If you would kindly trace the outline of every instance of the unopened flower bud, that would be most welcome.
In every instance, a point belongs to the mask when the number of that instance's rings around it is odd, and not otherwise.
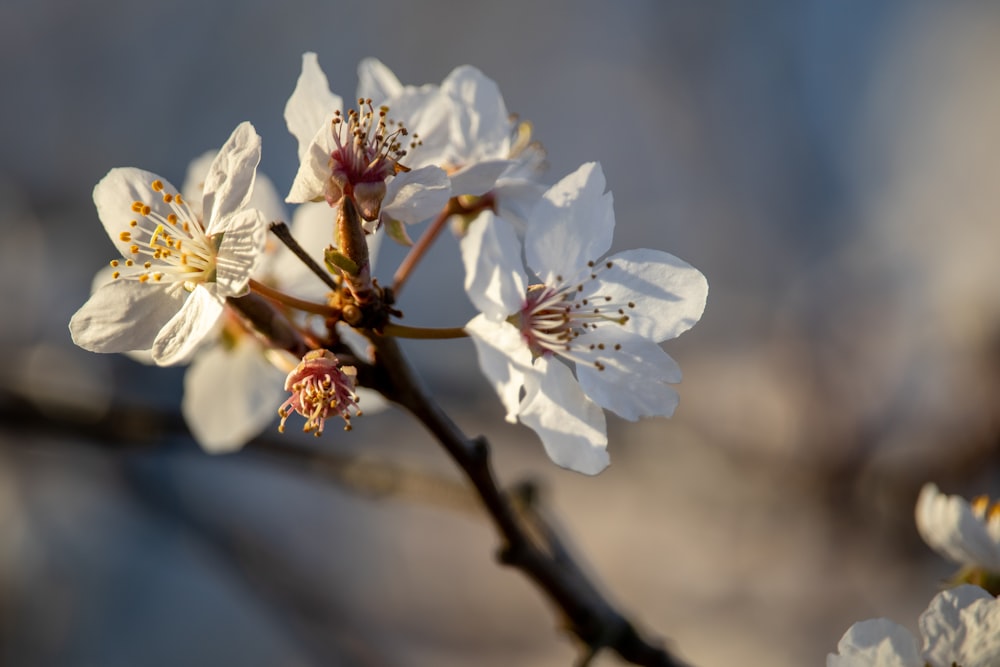
[[[359,183],[354,186],[354,198],[357,204],[358,211],[364,220],[370,222],[378,220],[380,213],[381,204],[386,194],[386,185],[385,181],[376,181],[374,182],[365,182]]]

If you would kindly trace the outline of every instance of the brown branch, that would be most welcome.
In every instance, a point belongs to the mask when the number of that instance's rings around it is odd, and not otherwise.
[[[382,393],[408,410],[435,436],[468,478],[501,536],[503,543],[498,555],[500,562],[520,570],[540,588],[563,615],[568,629],[588,647],[580,662],[585,665],[603,648],[610,648],[625,660],[638,665],[666,667],[682,667],[683,663],[662,646],[647,642],[627,619],[610,604],[572,558],[551,524],[527,503],[522,503],[527,509],[521,514],[515,510],[510,498],[499,489],[490,464],[488,443],[484,438],[468,439],[446,413],[433,401],[392,338],[373,336],[376,354],[373,382]]]

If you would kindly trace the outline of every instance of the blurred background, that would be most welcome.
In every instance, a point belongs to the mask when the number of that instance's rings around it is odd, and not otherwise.
[[[239,121],[251,120],[265,141],[261,169],[285,192],[297,168],[295,146],[281,115],[307,50],[317,51],[335,92],[351,99],[360,58],[378,56],[406,83],[438,83],[457,64],[474,64],[499,83],[509,109],[530,121],[548,153],[548,184],[592,159],[602,162],[617,210],[616,250],[642,246],[668,250],[703,270],[712,288],[701,324],[666,347],[686,372],[676,417],[630,424],[609,417],[612,468],[592,479],[550,465],[529,429],[507,425],[466,341],[408,345],[431,387],[466,432],[490,437],[502,482],[532,479],[610,598],[652,635],[668,638],[681,656],[699,666],[821,664],[853,621],[886,615],[911,628],[951,568],[920,542],[912,523],[913,500],[924,480],[967,495],[999,490],[997,448],[1000,383],[1000,80],[1000,4],[915,1],[624,2],[320,2],[311,0],[148,3],[5,0],[0,10],[0,387],[0,665],[567,665],[577,653],[537,590],[492,560],[498,541],[440,449],[409,416],[394,410],[358,419],[350,435],[333,429],[321,440],[270,431],[239,455],[209,458],[192,442],[179,415],[184,369],[157,369],[73,348],[66,323],[88,296],[91,278],[113,255],[90,198],[93,186],[113,166],[139,166],[180,183],[189,160],[222,144]],[[412,325],[453,326],[469,319],[454,239],[445,236],[412,281],[400,305]],[[379,274],[389,276],[403,253],[384,244]]]

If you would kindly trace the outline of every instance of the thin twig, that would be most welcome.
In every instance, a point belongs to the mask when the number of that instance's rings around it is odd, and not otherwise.
[[[249,281],[249,286],[252,291],[282,304],[302,311],[325,316],[332,316],[336,317],[340,315],[340,311],[324,304],[320,304],[298,298],[287,294],[251,278]]]
[[[416,327],[393,323],[389,323],[384,326],[382,331],[383,335],[401,338],[433,340],[438,339],[448,339],[463,338],[468,336],[464,328],[460,327],[442,328],[432,328]]]
[[[339,287],[330,274],[319,265],[301,246],[294,238],[291,234],[287,224],[281,221],[275,221],[270,224],[269,229],[273,233],[315,274],[329,287],[335,291],[339,289]]]

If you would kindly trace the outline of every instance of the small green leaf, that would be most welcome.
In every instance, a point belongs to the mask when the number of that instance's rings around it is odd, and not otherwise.
[[[412,246],[413,242],[408,235],[404,224],[398,220],[383,214],[383,223],[385,226],[387,235],[396,242],[408,247]]]
[[[337,275],[342,272],[352,276],[358,275],[359,269],[356,263],[332,246],[328,246],[324,253],[325,264],[330,272]]]

